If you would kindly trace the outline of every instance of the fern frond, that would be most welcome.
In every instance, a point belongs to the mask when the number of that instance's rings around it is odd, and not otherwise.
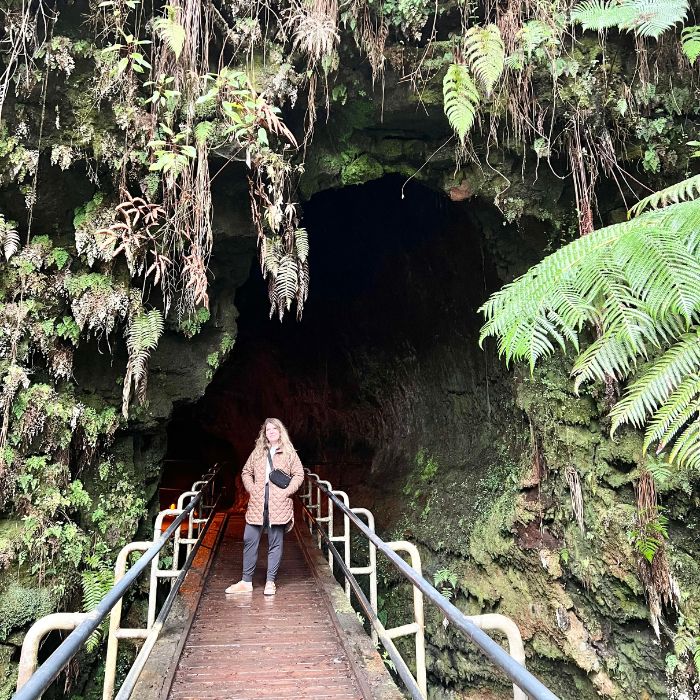
[[[658,441],[657,454],[661,452],[691,420],[696,417],[700,408],[700,380],[696,374],[685,378],[676,391],[672,393],[667,400],[654,415],[648,426],[645,436],[645,449],[652,443]]]
[[[619,2],[612,0],[586,0],[577,5],[572,12],[572,23],[581,23],[583,30],[592,29],[601,32],[616,26],[619,30],[634,31],[638,36],[656,38],[676,24],[685,20],[689,8],[687,0],[623,0]]]
[[[633,15],[627,4],[615,2],[614,0],[586,0],[575,6],[571,14],[572,24],[580,23],[584,31],[591,29],[601,33],[607,29],[621,25],[632,19]]]
[[[186,36],[185,29],[179,24],[175,18],[176,14],[176,9],[166,5],[169,17],[159,17],[153,23],[153,28],[158,34],[161,40],[165,42],[170,50],[175,54],[176,60],[178,60],[184,46]]]
[[[199,144],[205,144],[214,132],[214,123],[207,121],[203,121],[198,123],[195,127],[194,131],[194,135],[196,140]]]
[[[83,611],[88,613],[94,610],[107,594],[114,584],[114,575],[112,570],[105,564],[101,563],[98,569],[91,571],[85,571],[81,572],[81,580],[83,591]],[[92,652],[97,648],[108,625],[108,619],[90,635],[86,642],[86,647],[88,652]]]
[[[308,257],[309,249],[308,234],[306,228],[300,228],[295,230],[294,237],[297,254],[298,257],[301,262],[305,262]]]
[[[479,101],[479,94],[466,66],[459,64],[452,64],[448,69],[443,81],[444,110],[450,124],[463,144],[467,134],[473,125],[476,118],[476,111]]]
[[[681,35],[681,47],[683,52],[690,62],[692,66],[700,54],[700,26],[692,26],[683,28]]]
[[[634,206],[630,211],[630,216],[637,216],[643,212],[647,208],[657,209],[659,206],[663,207],[683,201],[695,199],[700,193],[700,175],[696,175],[681,182],[659,191],[643,199]]]
[[[487,319],[481,333],[481,343],[487,336],[497,336],[499,352],[506,361],[528,359],[532,369],[540,357],[550,355],[557,345],[565,350],[568,341],[578,351],[579,335],[584,325],[602,329],[601,340],[581,358],[576,368],[577,375],[600,376],[605,373],[621,376],[631,367],[622,356],[645,355],[647,344],[657,345],[684,330],[678,318],[685,319],[686,328],[700,308],[700,262],[696,254],[700,203],[686,202],[664,210],[647,213],[635,219],[601,229],[574,241],[546,258],[520,278],[493,295],[481,308]],[[598,362],[597,366],[585,364],[593,358]]]
[[[297,264],[295,258],[291,255],[286,255],[281,259],[275,282],[275,287],[278,305],[278,310],[281,321],[285,311],[290,309],[292,301],[295,299],[298,287]]]
[[[677,461],[679,465],[689,469],[696,469],[700,468],[700,421],[696,419],[689,424],[676,440],[672,449],[669,455],[669,463]]]
[[[670,29],[676,24],[686,19],[689,8],[688,0],[623,0],[623,6],[630,8],[631,16],[625,21],[620,23],[619,28],[634,31],[638,36],[658,39],[661,34]]]
[[[16,253],[20,246],[20,239],[14,222],[10,221],[6,221],[4,215],[0,214],[0,246],[2,249],[6,260],[9,260]]]
[[[475,26],[467,30],[464,37],[463,44],[464,52],[472,73],[482,85],[487,94],[490,94],[496,82],[502,74],[504,68],[505,54],[504,44],[498,26],[494,24],[489,24],[483,27]]]
[[[665,404],[676,389],[691,375],[695,375],[700,369],[700,329],[696,328],[684,335],[660,358],[645,370],[639,378],[629,386],[624,396],[611,411],[612,435],[621,424],[631,424],[638,428],[643,426],[650,415],[656,412]],[[651,435],[663,435],[667,427],[687,405],[691,397],[686,400],[672,402],[677,407],[670,406],[654,421]],[[652,440],[659,437],[646,439],[645,449]]]
[[[145,395],[147,383],[147,369],[151,351],[156,349],[159,340],[164,330],[164,321],[161,313],[157,308],[134,316],[127,329],[127,347],[129,355],[124,383],[122,409],[124,417],[128,419],[128,409],[132,388],[132,384],[141,405],[145,402]]]
[[[301,261],[299,258],[297,262],[298,268],[298,286],[296,295],[297,307],[297,320],[301,320],[305,303],[308,297],[309,284],[310,282],[309,265],[308,260]]]

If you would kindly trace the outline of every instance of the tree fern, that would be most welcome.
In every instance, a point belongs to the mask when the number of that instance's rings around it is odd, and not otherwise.
[[[147,366],[151,351],[156,348],[164,329],[163,317],[158,309],[139,314],[133,317],[127,329],[127,347],[129,355],[124,383],[122,409],[124,417],[128,419],[128,408],[133,384],[133,389],[141,405],[145,404],[145,397],[147,381]]]
[[[585,0],[574,7],[571,16],[573,24],[580,23],[584,31],[591,29],[601,32],[607,29],[621,25],[631,18],[628,4],[615,2],[615,0]]]
[[[634,216],[638,215],[648,208],[656,209],[660,206],[663,207],[673,203],[695,199],[696,196],[700,195],[700,175],[696,175],[681,182],[659,191],[643,199],[634,206],[630,212]]]
[[[610,374],[623,377],[630,368],[622,359],[646,354],[648,344],[657,345],[678,330],[679,316],[689,327],[693,315],[700,307],[700,262],[696,254],[698,233],[696,227],[700,218],[700,203],[687,202],[596,231],[569,244],[546,258],[520,278],[492,296],[481,309],[488,320],[482,330],[481,340],[490,335],[498,336],[499,350],[507,361],[527,359],[533,368],[539,357],[550,355],[557,345],[566,351],[568,341],[578,353],[580,333],[584,326],[599,328],[604,339],[617,339],[616,352],[598,356],[599,366],[592,376]],[[593,352],[603,350],[606,341],[600,341]]]
[[[688,404],[691,399],[697,392],[698,381],[694,374],[700,365],[700,329],[695,328],[686,334],[659,359],[648,367],[636,381],[630,385],[623,399],[616,405],[611,414],[613,432],[622,424],[629,423],[639,428],[645,424],[649,416],[655,413],[686,380],[691,382],[683,391],[685,398],[679,397],[674,401],[675,409],[662,413],[647,440],[647,445],[654,440],[658,440]]]
[[[168,17],[159,17],[153,23],[153,28],[158,34],[161,40],[165,42],[170,50],[175,54],[176,60],[179,60],[180,55],[184,47],[186,35],[185,30],[177,21],[177,8],[165,5]]]
[[[479,101],[479,95],[476,87],[469,73],[467,66],[459,64],[452,64],[448,69],[443,81],[444,105],[444,110],[450,124],[463,144],[467,134],[473,125],[476,117],[476,111]]]
[[[572,12],[572,22],[581,24],[584,30],[591,29],[601,32],[614,26],[621,30],[634,31],[638,36],[656,38],[676,24],[685,20],[689,8],[687,0],[622,0],[618,3],[614,0],[586,0],[577,5]]]
[[[635,370],[639,358],[647,358],[651,347],[665,349],[661,357],[648,366],[628,388],[611,414],[613,434],[625,422],[639,428],[646,425],[645,449],[658,442],[658,452],[673,444],[668,458],[690,468],[700,468],[700,327],[694,326],[700,314],[700,201],[691,200],[648,212],[629,221],[601,229],[571,243],[543,260],[525,275],[492,296],[482,308],[487,320],[480,339],[496,335],[500,354],[507,360],[528,360],[532,369],[539,358],[551,354],[555,349],[573,347],[577,355],[572,371],[577,391],[581,383],[615,377],[622,381]],[[697,181],[692,179],[648,198],[650,206],[696,195]],[[581,352],[580,335],[585,327],[596,333],[593,342]]]
[[[692,26],[684,28],[681,35],[682,45],[682,50],[692,65],[693,65],[700,54],[700,26]]]
[[[689,8],[687,0],[629,0],[623,4],[628,4],[632,10],[632,16],[621,28],[634,31],[638,36],[656,38],[676,24],[682,22],[686,19]]]
[[[466,31],[463,42],[464,53],[473,74],[482,85],[487,94],[491,92],[496,82],[502,74],[504,67],[505,51],[499,27],[494,24],[489,24],[484,27],[475,26]]]

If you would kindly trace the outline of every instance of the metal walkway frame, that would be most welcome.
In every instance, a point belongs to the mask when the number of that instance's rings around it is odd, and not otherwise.
[[[346,595],[350,598],[350,588],[354,591],[360,606],[371,624],[373,639],[380,641],[394,664],[396,671],[414,700],[427,700],[427,676],[425,662],[424,617],[424,596],[440,609],[445,618],[470,639],[513,683],[515,700],[559,700],[556,696],[525,668],[525,655],[521,636],[516,624],[505,616],[497,614],[466,616],[422,577],[420,554],[414,544],[403,541],[386,543],[375,534],[373,513],[363,508],[350,508],[347,493],[333,489],[331,484],[305,468],[305,490],[299,496],[312,535],[315,527],[318,546],[327,545],[329,565],[332,571],[336,559],[345,578]],[[377,591],[376,556],[377,550],[384,554],[412,585],[414,594],[414,622],[387,630],[377,616]],[[351,523],[356,526],[369,541],[369,566],[351,567]],[[411,672],[392,639],[415,633],[416,655],[416,678]],[[486,634],[484,630],[499,630],[508,636],[510,654]],[[339,508],[343,515],[343,531],[341,535],[334,534],[334,507]],[[355,577],[356,574],[369,574],[369,601]],[[407,564],[398,554],[401,550],[409,553],[412,565]],[[335,544],[343,542],[343,556],[339,553]],[[322,496],[326,497],[326,509],[323,515]],[[367,524],[361,519],[360,515],[367,517]]]

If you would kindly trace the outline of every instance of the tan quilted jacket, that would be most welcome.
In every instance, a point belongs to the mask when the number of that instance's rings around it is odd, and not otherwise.
[[[294,519],[293,495],[303,483],[304,475],[302,464],[296,452],[292,455],[291,463],[288,464],[289,455],[280,447],[273,457],[273,466],[290,475],[292,479],[287,489],[282,489],[269,482],[269,516],[270,524],[275,525],[288,524],[287,530],[291,529]],[[263,518],[265,491],[265,477],[267,457],[266,451],[261,458],[256,458],[253,451],[242,470],[242,478],[244,486],[250,496],[246,514],[246,522],[255,525],[263,525]]]

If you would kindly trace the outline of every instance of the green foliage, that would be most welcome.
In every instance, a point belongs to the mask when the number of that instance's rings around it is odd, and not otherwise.
[[[550,27],[539,20],[533,19],[524,23],[517,36],[521,47],[524,53],[530,58],[535,50],[539,49],[542,45],[553,40],[553,33]]]
[[[451,64],[443,80],[444,110],[450,124],[461,142],[464,143],[467,134],[473,125],[476,118],[476,112],[479,102],[479,94],[466,66],[459,64]]]
[[[16,253],[20,246],[20,242],[19,235],[16,229],[16,222],[6,220],[4,215],[0,214],[0,247],[6,260],[8,260]]]
[[[458,576],[447,568],[440,568],[434,575],[434,585],[446,599],[450,600],[453,596],[455,592],[458,580]]]
[[[123,393],[122,410],[124,417],[128,419],[128,409],[132,388],[132,384],[140,405],[144,405],[146,397],[147,375],[147,366],[151,351],[155,350],[159,340],[164,330],[164,323],[162,314],[157,308],[150,311],[141,313],[133,317],[127,329],[127,347],[129,355],[124,383]]]
[[[187,338],[191,338],[198,334],[201,330],[203,325],[210,319],[210,311],[204,307],[200,307],[193,313],[188,314],[181,322],[179,328]]]
[[[164,9],[166,10],[168,17],[158,17],[153,23],[153,28],[158,34],[161,40],[165,42],[169,48],[175,55],[176,60],[179,60],[180,55],[184,46],[186,34],[184,28],[178,23],[176,19],[178,8],[166,5]]]
[[[62,270],[70,258],[70,254],[62,248],[53,248],[51,255],[53,260],[59,270]]]
[[[177,178],[181,173],[197,155],[196,148],[184,142],[188,140],[188,134],[184,132],[175,133],[164,124],[160,124],[160,128],[171,140],[153,140],[146,145],[153,150],[157,160],[149,166],[149,170],[166,173],[171,172]]]
[[[64,316],[62,320],[56,326],[56,333],[59,337],[72,341],[70,342],[77,347],[80,334],[80,329],[71,316]]]
[[[0,641],[5,641],[9,633],[14,629],[26,626],[38,619],[53,612],[55,603],[49,591],[45,588],[26,587],[18,583],[11,583],[8,588],[0,593]]]
[[[76,229],[83,224],[99,205],[101,205],[104,198],[103,193],[98,191],[94,196],[93,199],[84,206],[78,207],[75,210],[74,215],[73,224]]]
[[[700,206],[694,201],[643,215],[631,221],[601,229],[574,241],[546,258],[523,276],[492,296],[481,309],[487,319],[481,338],[493,335],[499,337],[499,351],[508,361],[527,359],[533,368],[538,358],[553,353],[556,343],[565,351],[567,341],[579,352],[581,329],[587,325],[599,329],[600,335],[590,347],[579,356],[573,371],[578,383],[594,378],[605,379],[606,375],[626,376],[634,365],[636,354],[646,355],[648,344],[658,346],[662,340],[678,335],[690,323],[700,304],[700,263],[696,254],[700,236],[695,228],[700,219]]]
[[[207,363],[213,370],[217,370],[219,366],[219,352],[214,352],[209,354],[206,359]]]
[[[113,282],[111,277],[98,273],[88,273],[80,275],[67,277],[65,281],[65,286],[68,292],[73,296],[79,296],[87,291],[108,291],[112,289]]]
[[[194,131],[195,138],[198,143],[203,144],[207,142],[212,136],[214,132],[214,123],[207,121],[202,121],[197,124]]]
[[[430,480],[434,477],[438,470],[438,465],[436,461],[432,458],[428,458],[425,463],[422,470],[420,477],[422,481],[426,482]]]
[[[463,43],[464,54],[472,73],[481,84],[488,95],[491,93],[496,82],[503,72],[505,56],[504,46],[498,26],[493,24],[489,24],[483,27],[474,26],[467,30],[464,36]]]
[[[612,412],[612,433],[625,422],[640,427],[648,423],[644,448],[658,440],[660,452],[675,439],[669,458],[685,466],[700,467],[700,423],[696,420],[700,407],[700,329],[691,326],[700,309],[700,203],[692,199],[641,215],[633,220],[601,229],[568,244],[496,294],[481,309],[488,318],[480,337],[498,336],[499,351],[508,361],[527,359],[532,369],[539,358],[551,354],[557,344],[565,351],[570,344],[578,354],[572,370],[577,390],[581,383],[613,377],[623,380],[635,370],[639,357],[646,358],[650,348],[662,348],[666,351],[633,382]],[[638,208],[693,196],[698,181],[694,178],[646,199]],[[585,327],[595,329],[597,337],[585,350],[581,350],[580,335]]]
[[[654,209],[693,199],[700,194],[700,174],[682,181],[650,195],[640,201],[631,209],[630,213],[635,216],[638,215],[648,208]]]
[[[696,373],[700,365],[700,329],[692,327],[691,332],[685,334],[657,360],[645,368],[641,376],[629,386],[622,400],[611,411],[612,433],[622,424],[629,423],[640,429],[653,414],[645,435],[645,448],[658,440],[661,451],[697,411],[700,405],[700,378]]]
[[[685,20],[689,8],[686,0],[607,0],[586,0],[577,5],[572,12],[572,22],[581,24],[584,30],[591,29],[601,32],[615,26],[620,30],[634,31],[638,36],[656,38],[676,24]]]
[[[81,582],[83,590],[83,611],[87,613],[92,612],[103,599],[114,585],[114,573],[110,563],[102,558],[106,552],[103,546],[101,555],[95,554],[87,558],[87,563],[90,568],[81,572]],[[87,651],[92,652],[97,648],[108,627],[109,621],[109,616],[99,628],[92,633],[86,642]]]
[[[227,331],[223,335],[221,343],[221,350],[222,354],[226,354],[232,350],[235,344],[235,340]]]
[[[682,50],[693,66],[700,53],[700,26],[691,26],[684,28],[681,35],[682,45]]]
[[[700,674],[700,627],[695,619],[690,617],[686,617],[682,615],[679,621],[678,629],[673,641],[675,653],[670,660],[667,656],[667,668],[670,666],[669,670],[671,674],[679,664],[681,659],[689,659],[693,664],[697,673]]]
[[[629,536],[630,543],[637,552],[651,563],[658,550],[662,545],[664,538],[668,537],[667,529],[668,519],[661,513],[658,507],[655,514],[645,513],[640,513],[638,519],[643,521],[643,525],[633,530]]]

